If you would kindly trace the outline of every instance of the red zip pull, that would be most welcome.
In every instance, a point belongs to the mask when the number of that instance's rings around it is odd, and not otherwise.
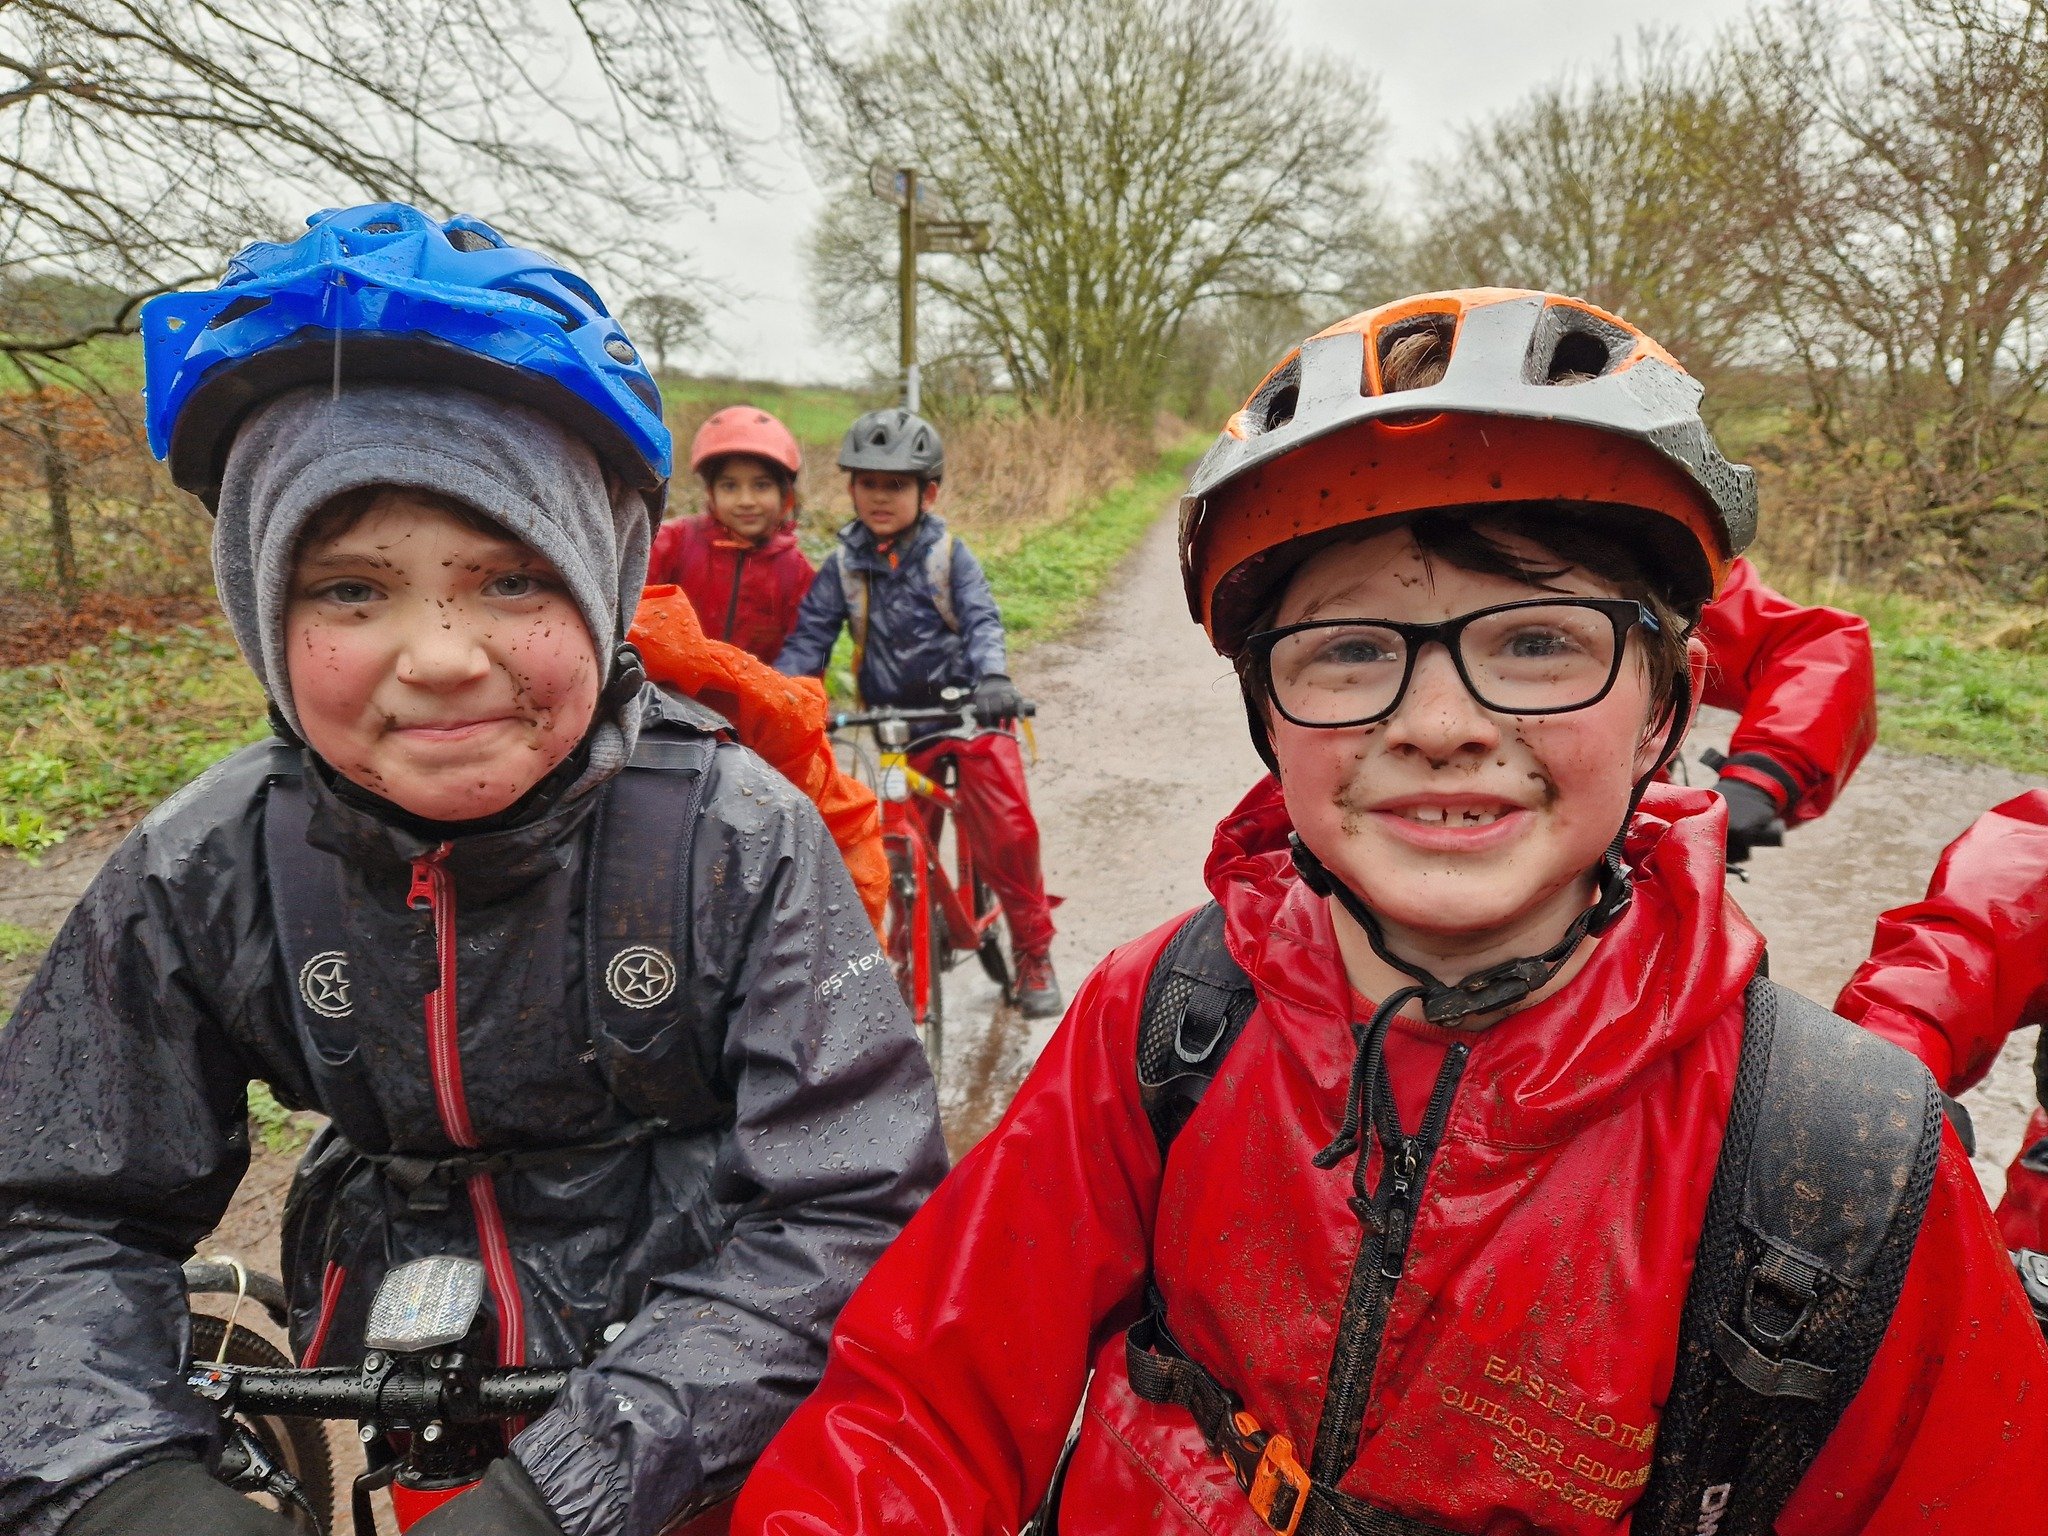
[[[439,880],[445,876],[442,866],[452,849],[452,842],[444,842],[431,852],[411,861],[411,881],[406,900],[409,908],[417,911],[433,909],[439,892]]]

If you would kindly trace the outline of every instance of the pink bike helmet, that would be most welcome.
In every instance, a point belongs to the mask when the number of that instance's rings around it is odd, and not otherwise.
[[[701,474],[706,464],[738,453],[781,466],[793,478],[801,473],[802,457],[799,445],[787,427],[774,416],[753,406],[735,406],[722,409],[707,419],[694,436],[690,451],[691,472]]]

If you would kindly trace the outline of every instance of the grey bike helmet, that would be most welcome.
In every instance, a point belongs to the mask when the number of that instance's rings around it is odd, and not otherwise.
[[[858,418],[844,436],[837,463],[844,470],[908,474],[922,481],[940,481],[944,468],[943,442],[936,428],[925,419],[899,406],[875,410]]]
[[[1260,384],[1195,469],[1181,507],[1181,558],[1190,610],[1222,654],[1236,655],[1265,596],[1314,550],[1367,524],[1443,507],[1549,502],[1599,510],[1655,551],[1654,562],[1675,607],[1691,616],[1718,590],[1732,560],[1754,537],[1757,513],[1754,474],[1724,459],[1698,412],[1703,389],[1660,345],[1628,323],[1576,298],[1521,290],[1481,289],[1418,295],[1352,317],[1304,341]],[[1382,388],[1381,366],[1395,345],[1424,331],[1433,333],[1449,360],[1440,383],[1390,392]]]

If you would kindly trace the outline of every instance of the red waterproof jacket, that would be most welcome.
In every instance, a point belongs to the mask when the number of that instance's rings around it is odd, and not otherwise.
[[[647,585],[672,584],[684,589],[710,638],[735,644],[772,666],[793,628],[799,607],[815,576],[815,569],[799,547],[793,523],[785,523],[758,546],[739,540],[707,513],[667,522],[656,533],[651,546]]]
[[[1843,788],[1876,737],[1874,666],[1868,626],[1861,617],[1841,610],[1798,605],[1765,585],[1750,562],[1737,558],[1722,592],[1703,611],[1697,632],[1709,651],[1705,704],[1738,712],[1742,717],[1731,739],[1724,775],[1754,785],[1772,797],[1788,825],[1820,817]]]
[[[1924,900],[1885,912],[1878,920],[1871,954],[1847,984],[1836,1003],[1836,1011],[1909,1050],[1927,1064],[1946,1093],[1957,1096],[1983,1079],[2010,1031],[2048,1021],[2048,791],[2031,791],[1988,811],[1943,852]]]
[[[840,1318],[823,1383],[772,1444],[741,1497],[733,1529],[743,1533],[1014,1532],[1041,1499],[1085,1385],[1086,1412],[1060,1511],[1064,1536],[1264,1530],[1185,1412],[1139,1399],[1128,1386],[1120,1331],[1137,1317],[1150,1268],[1180,1343],[1239,1393],[1266,1428],[1312,1445],[1361,1224],[1347,1207],[1352,1167],[1311,1167],[1341,1120],[1358,1010],[1336,948],[1328,910],[1290,872],[1284,807],[1268,779],[1221,826],[1207,873],[1259,1005],[1164,1167],[1135,1082],[1135,1041],[1147,977],[1172,925],[1115,952],[1092,974],[1001,1125],[964,1160],[881,1260]],[[1566,988],[1477,1036],[1422,1192],[1407,1266],[1395,1292],[1345,1492],[1457,1533],[1621,1532],[1645,1478],[1735,1071],[1759,936],[1724,895],[1722,804],[1700,790],[1657,787],[1631,832],[1634,902]],[[1894,1323],[1859,1396],[1780,1520],[1781,1536],[2040,1530],[2048,1520],[2048,1359],[1966,1160],[1949,1137]],[[1397,1071],[1393,1087],[1412,1130],[1419,1096]]]

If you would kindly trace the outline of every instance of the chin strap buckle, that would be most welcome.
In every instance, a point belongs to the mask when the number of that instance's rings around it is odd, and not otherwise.
[[[1308,1503],[1311,1479],[1296,1457],[1290,1436],[1267,1434],[1252,1414],[1240,1409],[1231,1416],[1231,1427],[1237,1437],[1237,1445],[1226,1445],[1226,1457],[1260,1521],[1281,1536],[1295,1536]]]

